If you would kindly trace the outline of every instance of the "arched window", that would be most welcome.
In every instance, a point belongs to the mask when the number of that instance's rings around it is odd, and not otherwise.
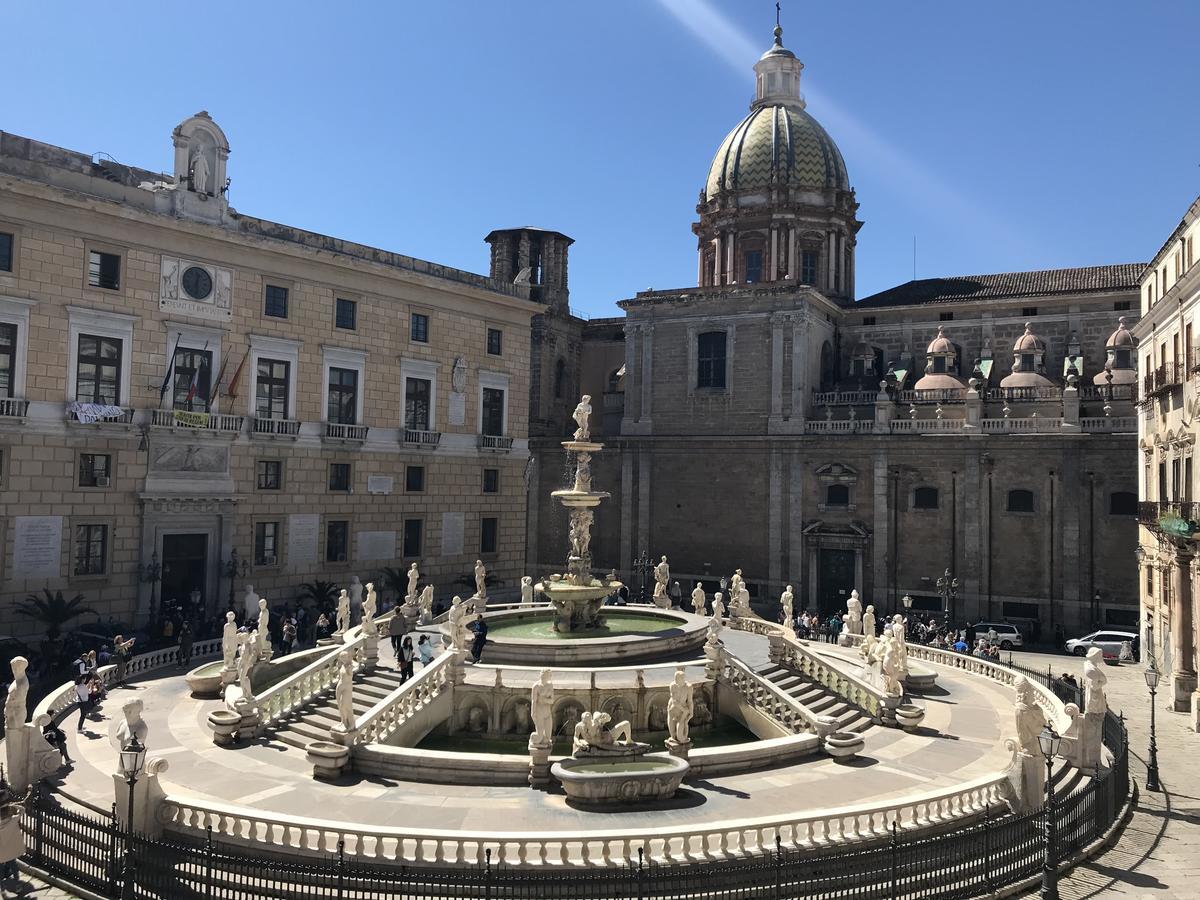
[[[1137,513],[1137,496],[1135,493],[1126,491],[1117,491],[1110,494],[1109,511],[1110,515],[1126,516],[1135,516]]]
[[[917,487],[914,491],[914,498],[913,505],[915,509],[936,510],[939,503],[938,488],[926,486],[924,487]]]
[[[555,370],[554,393],[556,399],[560,399],[564,396],[565,384],[565,361],[561,358],[556,361]]]
[[[849,486],[842,484],[833,484],[826,487],[826,506],[848,506],[850,501],[850,491]]]
[[[1032,491],[1021,489],[1009,490],[1007,497],[1007,512],[1026,512],[1030,513],[1034,512],[1034,495]]]
[[[697,338],[697,367],[696,384],[698,388],[724,389],[726,385],[726,348],[727,334],[723,331],[700,333]]]

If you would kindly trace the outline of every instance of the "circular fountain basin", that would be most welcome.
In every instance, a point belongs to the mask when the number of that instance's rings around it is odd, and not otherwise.
[[[550,609],[526,609],[485,613],[489,634],[483,658],[485,662],[566,667],[591,665],[614,666],[687,655],[700,650],[706,638],[707,619],[680,611],[666,611],[651,607],[613,607],[601,610],[607,624],[601,628],[558,633],[554,629],[555,612]],[[442,632],[449,638],[449,628],[446,624]]]
[[[666,800],[674,796],[691,765],[687,761],[668,755],[647,754],[631,757],[608,759],[587,757],[562,760],[551,767],[551,774],[560,781],[568,798],[580,804],[602,806],[622,806]]]

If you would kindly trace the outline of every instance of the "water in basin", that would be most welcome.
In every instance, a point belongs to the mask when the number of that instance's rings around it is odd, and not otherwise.
[[[555,631],[553,625],[554,619],[550,613],[525,617],[508,622],[498,621],[494,624],[489,623],[489,637],[498,638],[583,640],[614,637],[655,634],[679,628],[681,624],[680,619],[668,616],[649,614],[640,615],[606,611],[602,611],[606,621],[605,627],[561,633]]]
[[[571,765],[569,771],[574,773],[597,774],[625,774],[639,772],[644,772],[674,768],[674,763],[668,760],[644,757],[618,761],[600,761],[576,764]]]

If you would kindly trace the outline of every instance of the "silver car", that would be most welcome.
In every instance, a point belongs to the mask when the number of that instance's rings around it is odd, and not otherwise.
[[[988,637],[991,631],[995,631],[996,637],[993,643],[1005,651],[1023,647],[1023,636],[1017,626],[1006,623],[995,623],[979,622],[975,627],[977,637]]]
[[[1122,644],[1128,642],[1132,645],[1137,641],[1137,635],[1133,632],[1106,629],[1091,633],[1081,638],[1068,640],[1065,645],[1068,652],[1078,656],[1084,656],[1091,647],[1100,647],[1106,659],[1119,659]]]

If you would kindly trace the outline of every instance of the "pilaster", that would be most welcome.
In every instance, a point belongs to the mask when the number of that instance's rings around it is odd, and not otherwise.
[[[784,489],[785,479],[784,467],[785,463],[784,451],[773,443],[770,453],[769,463],[768,528],[768,591],[773,591],[785,580],[783,564],[784,534],[784,517],[786,498]]]
[[[1172,653],[1172,669],[1171,673],[1173,708],[1177,711],[1188,712],[1191,708],[1191,693],[1197,689],[1197,679],[1195,665],[1195,640],[1193,606],[1193,581],[1192,564],[1194,557],[1190,548],[1179,544],[1175,548],[1170,601],[1170,622]]]

